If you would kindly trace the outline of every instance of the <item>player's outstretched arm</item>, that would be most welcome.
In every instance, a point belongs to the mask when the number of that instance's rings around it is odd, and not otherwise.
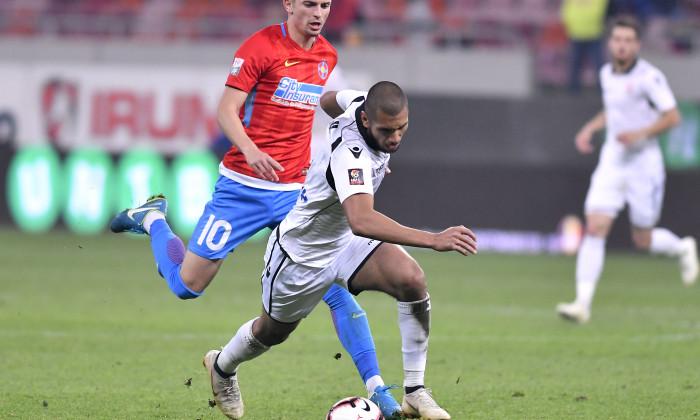
[[[371,194],[360,193],[352,195],[344,200],[342,204],[351,229],[355,235],[402,245],[429,248],[439,251],[456,251],[464,255],[477,254],[476,237],[471,230],[463,226],[451,227],[440,233],[433,233],[411,228],[401,225],[392,219],[373,209],[374,200]]]
[[[224,133],[229,139],[244,155],[248,164],[256,173],[260,178],[275,182],[279,181],[276,171],[284,171],[283,167],[266,153],[262,152],[258,148],[245,132],[243,125],[239,117],[239,111],[246,99],[248,94],[241,90],[227,86],[224,91],[217,108],[217,122]]]

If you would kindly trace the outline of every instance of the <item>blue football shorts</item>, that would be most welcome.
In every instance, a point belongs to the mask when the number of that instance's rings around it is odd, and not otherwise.
[[[199,256],[209,259],[217,259],[224,258],[239,245],[262,229],[267,228],[272,229],[278,225],[295,204],[299,196],[300,190],[284,191],[261,189],[243,185],[224,176],[220,176],[216,183],[212,199],[207,203],[190,239],[188,249]]]

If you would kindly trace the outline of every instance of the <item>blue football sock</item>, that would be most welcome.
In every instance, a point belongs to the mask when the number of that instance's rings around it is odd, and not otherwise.
[[[151,244],[158,271],[161,276],[166,279],[169,287],[174,294],[182,299],[190,299],[198,297],[203,293],[195,293],[185,285],[180,274],[181,263],[184,259],[185,253],[185,248],[182,242],[171,230],[165,219],[158,219],[153,222],[150,228]]]
[[[336,332],[344,348],[351,356],[362,379],[366,383],[368,379],[376,375],[380,375],[375,348],[365,311],[359,305],[353,296],[344,288],[334,284],[323,298],[330,308]]]

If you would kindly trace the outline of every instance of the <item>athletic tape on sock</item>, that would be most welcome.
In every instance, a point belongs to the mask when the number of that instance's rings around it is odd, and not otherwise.
[[[411,302],[407,302],[397,301],[399,313],[410,315],[423,313],[431,309],[430,297],[428,293],[427,296],[424,300]]]

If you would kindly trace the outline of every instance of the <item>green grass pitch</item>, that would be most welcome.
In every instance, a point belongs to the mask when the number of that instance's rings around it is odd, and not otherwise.
[[[433,305],[431,337],[426,380],[437,401],[458,419],[695,419],[700,411],[700,287],[682,287],[675,261],[629,253],[609,253],[589,325],[579,326],[562,321],[553,313],[556,303],[573,298],[574,257],[479,255],[470,257],[411,250],[426,272]],[[223,419],[223,415],[209,404],[210,388],[201,360],[207,351],[225,345],[241,324],[260,313],[260,275],[264,250],[262,242],[243,245],[228,260],[204,296],[188,302],[175,298],[155,271],[148,238],[111,234],[83,238],[59,231],[43,235],[26,235],[5,227],[0,235],[0,419]],[[336,338],[326,306],[322,303],[285,343],[242,367],[239,372],[247,419],[322,419],[332,404],[343,397],[366,394],[355,368]],[[358,297],[369,317],[385,382],[403,382],[396,304],[388,296],[366,292]]]

